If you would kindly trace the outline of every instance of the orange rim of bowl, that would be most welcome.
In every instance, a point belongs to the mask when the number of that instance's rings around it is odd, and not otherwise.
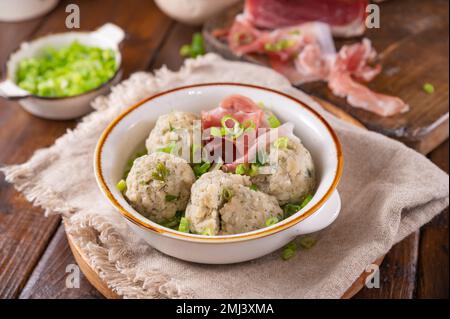
[[[261,86],[246,84],[227,82],[219,82],[217,83],[211,83],[197,84],[179,87],[156,94],[142,100],[133,105],[123,112],[111,122],[102,134],[97,144],[95,151],[95,174],[103,192],[118,211],[128,220],[136,225],[149,230],[178,239],[203,242],[229,242],[255,239],[271,235],[292,227],[313,214],[326,202],[336,189],[343,172],[343,160],[342,147],[336,134],[327,121],[316,111],[309,106],[297,99],[285,93]],[[337,165],[334,180],[326,192],[316,204],[300,215],[287,222],[282,222],[269,228],[265,228],[252,232],[233,235],[211,236],[204,236],[192,234],[186,234],[161,226],[157,224],[153,225],[136,217],[120,204],[110,190],[103,176],[101,164],[101,155],[104,144],[110,133],[119,122],[130,113],[145,103],[164,95],[177,91],[201,87],[209,87],[212,86],[237,86],[257,89],[277,94],[285,97],[295,102],[313,114],[327,129],[335,145],[337,160]]]

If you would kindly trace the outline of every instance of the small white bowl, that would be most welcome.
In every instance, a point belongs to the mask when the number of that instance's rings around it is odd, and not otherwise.
[[[6,79],[0,83],[0,96],[19,101],[23,108],[32,114],[42,118],[62,120],[77,118],[91,111],[90,102],[99,95],[106,94],[111,86],[117,83],[120,79],[122,74],[121,65],[121,56],[119,48],[119,44],[123,39],[125,35],[124,31],[120,27],[109,23],[92,32],[73,32],[54,34],[42,37],[30,42],[23,43],[17,51],[11,54],[6,64]],[[35,95],[22,89],[15,84],[15,77],[18,64],[21,60],[39,55],[45,48],[52,47],[57,49],[68,46],[75,40],[79,41],[81,44],[98,47],[105,49],[112,49],[115,53],[117,66],[117,70],[113,77],[100,86],[84,93],[75,96],[67,97],[44,97]]]
[[[340,198],[336,190],[343,168],[343,158],[340,144],[336,135],[328,123],[315,111],[300,101],[286,94],[266,88],[250,85],[230,83],[208,83],[178,88],[152,96],[131,107],[112,122],[103,133],[97,145],[94,158],[95,175],[99,186],[106,197],[125,219],[131,228],[152,246],[168,255],[192,262],[215,264],[235,263],[250,260],[268,254],[288,243],[297,236],[321,230],[331,224],[337,217],[341,208]],[[265,105],[269,105],[282,122],[292,122],[295,126],[294,132],[310,151],[316,167],[318,182],[316,193],[307,206],[292,216],[270,227],[242,234],[218,236],[206,236],[183,233],[163,227],[147,219],[132,208],[115,186],[121,178],[126,162],[141,147],[159,116],[174,110],[194,112],[198,113],[206,108],[214,108],[226,97],[232,94],[242,94],[256,101],[264,101]]]

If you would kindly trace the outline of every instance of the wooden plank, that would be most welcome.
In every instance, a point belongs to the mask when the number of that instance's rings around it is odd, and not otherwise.
[[[419,236],[419,232],[417,232],[412,234],[399,243],[394,246],[386,256],[380,268],[380,288],[372,288],[370,289],[366,287],[357,294],[355,296],[356,299],[408,299],[413,298],[414,294],[416,273],[416,267],[418,255]]]
[[[377,92],[398,96],[410,104],[411,109],[408,113],[386,118],[374,114],[348,105],[344,99],[334,96],[325,83],[319,82],[308,83],[300,86],[305,91],[326,100],[340,107],[360,121],[368,128],[397,139],[425,154],[436,147],[448,137],[448,127],[449,123],[448,104],[449,75],[447,71],[449,66],[448,57],[449,52],[448,41],[448,1],[438,0],[423,1],[407,0],[397,0],[380,4],[381,10],[381,28],[367,30],[366,35],[378,50],[380,61],[384,67],[383,72],[368,86]],[[226,44],[213,37],[212,30],[225,27],[231,24],[236,13],[241,10],[238,5],[206,23],[204,34],[209,50],[216,51],[229,58],[238,59],[228,48]],[[245,55],[243,59],[256,63],[267,64],[267,59],[254,55]],[[422,88],[425,82],[433,83],[436,89],[434,94],[426,94]],[[336,43],[338,48],[346,43],[355,42],[354,39],[344,41],[340,40]]]
[[[79,278],[71,267],[77,266],[73,255],[68,245],[64,228],[61,224],[43,256],[38,265],[34,270],[22,292],[19,298],[24,299],[64,299],[75,298],[79,299],[104,298],[89,282],[86,278],[83,272],[79,271]],[[66,283],[68,276],[73,274],[79,280],[79,287],[68,287]]]
[[[54,11],[46,17],[44,22],[32,36],[36,37],[51,32],[61,32],[66,31],[64,22],[66,17],[65,6],[69,3],[76,3],[80,5],[81,19],[81,30],[89,30],[94,29],[107,22],[113,22],[125,28],[127,35],[123,45],[124,71],[125,76],[136,70],[145,68],[151,59],[152,55],[163,40],[166,31],[170,26],[171,20],[160,12],[153,2],[135,0],[124,2],[111,1],[85,1],[62,1]],[[59,225],[59,217],[45,218],[40,209],[33,207],[9,185],[2,179],[0,185],[0,297],[5,298],[17,297],[48,243]],[[0,100],[0,161],[4,164],[20,163],[29,158],[35,150],[43,147],[50,146],[57,137],[64,133],[66,129],[75,126],[75,121],[49,121],[36,118],[23,111],[18,104]],[[29,35],[24,31],[19,34]],[[13,32],[13,29],[8,29],[7,32]],[[2,46],[0,51],[5,52]],[[2,52],[2,56],[8,55]],[[0,34],[4,33],[2,28]],[[9,46],[5,50],[10,50]]]
[[[417,290],[416,294],[417,298],[440,298],[449,299],[449,211],[448,209],[436,217],[428,224],[422,228],[421,233],[419,253],[418,274]],[[430,159],[448,173],[449,169],[449,160],[448,156],[449,150],[449,142],[448,140],[437,149],[430,154]]]

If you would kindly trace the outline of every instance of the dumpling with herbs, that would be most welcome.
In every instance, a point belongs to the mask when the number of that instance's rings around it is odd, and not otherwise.
[[[195,181],[195,177],[191,166],[183,159],[173,155],[161,152],[157,152],[151,154],[142,156],[136,159],[126,179],[126,189],[125,196],[130,205],[144,216],[158,223],[165,223],[176,217],[177,211],[184,211],[188,203],[190,196],[190,190],[192,185]]]
[[[160,116],[148,137],[145,143],[148,153],[161,152],[169,153],[189,160],[189,155],[191,150],[190,148],[193,143],[193,134],[195,121],[199,120],[199,116],[196,114],[188,112],[174,111],[173,112]]]

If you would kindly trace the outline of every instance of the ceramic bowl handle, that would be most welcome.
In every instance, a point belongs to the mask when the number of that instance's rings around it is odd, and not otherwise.
[[[116,46],[117,45],[124,39],[125,35],[125,33],[123,29],[116,25],[111,23],[107,23],[102,26],[95,31],[93,33],[101,37],[106,38],[113,42]]]
[[[324,205],[317,211],[311,216],[307,218],[295,226],[295,232],[294,236],[297,236],[312,233],[323,229],[330,225],[336,219],[339,214],[341,207],[341,202],[340,197],[337,191],[335,191]]]
[[[10,99],[18,99],[26,97],[30,95],[30,93],[24,90],[19,87],[12,81],[8,79],[0,83],[0,96]]]

